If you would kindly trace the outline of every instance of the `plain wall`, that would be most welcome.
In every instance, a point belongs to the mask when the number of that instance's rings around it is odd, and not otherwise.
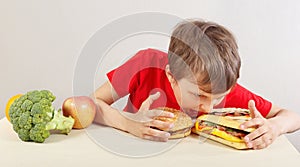
[[[0,76],[1,80],[0,93],[0,110],[4,111],[7,100],[13,95],[35,89],[49,89],[57,96],[56,107],[60,107],[64,99],[73,95],[73,78],[78,58],[87,41],[100,29],[114,20],[120,19],[124,16],[141,12],[152,11],[171,14],[183,18],[201,18],[222,24],[233,32],[238,42],[242,63],[240,83],[256,93],[283,107],[300,113],[298,104],[300,100],[300,78],[298,73],[300,65],[299,51],[300,37],[300,2],[295,0],[276,1],[258,0],[245,1],[229,0],[218,1],[214,0],[172,0],[168,1],[156,0],[147,1],[137,0],[129,0],[125,1],[119,0],[102,1],[96,0],[28,0],[24,1],[10,0],[0,0]],[[95,83],[99,84],[105,81],[104,73],[110,68],[119,64],[140,48],[154,47],[167,50],[168,38],[157,35],[145,34],[130,37],[119,42],[107,54],[113,57],[107,60],[107,66],[101,66],[96,73]],[[288,136],[295,146],[300,150],[299,138],[300,140],[300,132]],[[4,112],[0,112],[0,118],[4,117]]]

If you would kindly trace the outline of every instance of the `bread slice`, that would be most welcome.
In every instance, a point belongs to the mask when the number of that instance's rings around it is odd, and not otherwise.
[[[176,133],[170,134],[172,135],[168,138],[171,139],[176,139],[183,138],[190,135],[191,133],[191,128],[187,128],[189,129],[184,129],[188,131],[180,133]]]
[[[230,131],[228,130],[234,131],[245,134],[247,134],[254,131],[255,129],[256,128],[252,128],[244,129],[245,130],[240,129],[240,125],[246,121],[250,120],[251,119],[250,115],[250,111],[246,109],[232,108],[222,108],[224,109],[219,109],[215,110],[215,108],[211,113],[200,116],[197,119],[194,128],[192,128],[192,132],[201,136],[218,142],[237,149],[248,149],[248,148],[242,138],[239,138],[232,135],[235,133],[230,133]],[[212,124],[206,124],[202,125],[207,129],[205,126],[210,126],[209,131],[204,132],[204,130],[202,126],[202,130],[201,130],[195,127],[198,126],[198,122],[203,122],[214,123]],[[220,128],[224,130],[220,130],[217,128]],[[223,128],[226,127],[228,128]]]
[[[247,145],[245,144],[247,143],[241,142],[232,142],[221,138],[213,135],[208,134],[201,132],[196,131],[195,128],[192,128],[192,132],[201,136],[208,139],[215,141],[228,146],[232,147],[236,149],[242,150],[244,149],[248,149]]]
[[[231,116],[230,117],[224,116],[215,115],[205,114],[207,115],[203,115],[197,118],[197,121],[205,121],[213,123],[227,127],[228,127],[241,130],[243,129],[240,129],[240,125],[246,121],[249,120],[248,118],[240,117],[238,119]],[[254,131],[256,129],[252,128],[248,128],[243,130],[243,131],[250,132]]]

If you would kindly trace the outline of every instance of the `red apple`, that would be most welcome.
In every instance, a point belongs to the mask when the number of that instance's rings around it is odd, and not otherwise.
[[[82,129],[88,127],[93,121],[95,117],[96,111],[96,105],[92,99],[90,97],[86,96],[73,96],[75,97],[70,97],[65,100],[62,106],[63,115],[66,116],[70,116],[74,118],[75,122],[73,126],[74,129]]]

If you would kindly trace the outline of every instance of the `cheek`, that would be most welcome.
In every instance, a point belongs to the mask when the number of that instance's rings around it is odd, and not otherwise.
[[[183,108],[196,108],[200,105],[200,101],[199,98],[189,97],[191,96],[185,95],[184,97],[184,94],[181,98],[181,103]]]

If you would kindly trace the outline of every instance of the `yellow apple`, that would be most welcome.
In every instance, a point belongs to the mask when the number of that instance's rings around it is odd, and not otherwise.
[[[74,118],[75,122],[73,126],[74,129],[82,129],[88,127],[93,121],[95,117],[96,111],[96,106],[94,102],[90,97],[86,96],[73,96],[75,97],[70,97],[65,100],[62,106],[63,115],[66,116],[70,116]]]

